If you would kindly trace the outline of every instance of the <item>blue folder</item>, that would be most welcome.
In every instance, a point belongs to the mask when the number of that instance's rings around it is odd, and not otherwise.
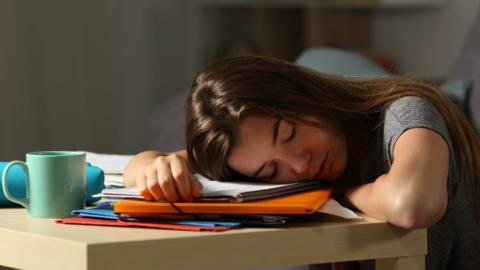
[[[71,215],[83,217],[117,220],[130,221],[141,222],[145,220],[135,218],[123,217],[119,215],[114,213],[113,208],[113,203],[109,202],[105,202],[94,208],[76,210],[72,211]],[[210,227],[220,226],[227,227],[238,227],[242,225],[241,222],[234,222],[214,221],[192,220],[162,220],[158,222],[185,225],[203,226]],[[149,222],[153,222],[150,219]]]

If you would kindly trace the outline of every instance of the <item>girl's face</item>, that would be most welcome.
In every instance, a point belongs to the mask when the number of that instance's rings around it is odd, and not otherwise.
[[[344,134],[339,127],[334,126],[321,119],[310,117],[305,119],[312,120],[319,125],[312,125],[300,122],[294,122],[283,119],[277,119],[270,117],[252,116],[244,119],[239,126],[238,143],[233,149],[227,161],[228,167],[244,175],[267,182],[278,183],[289,183],[315,179],[328,180],[334,180],[340,177],[347,164],[347,146]]]

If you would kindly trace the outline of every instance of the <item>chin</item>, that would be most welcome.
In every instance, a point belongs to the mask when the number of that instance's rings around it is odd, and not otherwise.
[[[342,176],[343,172],[344,171],[340,171],[338,172],[337,172],[329,178],[332,178],[327,180],[334,181],[338,179]]]
[[[331,175],[325,180],[333,181],[338,179],[344,174],[346,166],[346,162],[345,164],[343,164],[338,168],[333,168]]]

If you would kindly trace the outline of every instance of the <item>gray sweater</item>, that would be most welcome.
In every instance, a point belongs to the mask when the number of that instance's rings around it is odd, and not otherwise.
[[[439,112],[430,102],[418,97],[403,97],[391,103],[385,112],[384,117],[383,128],[378,129],[376,136],[371,142],[369,160],[369,179],[373,180],[380,175],[388,171],[393,161],[393,150],[395,143],[402,133],[411,128],[427,128],[441,135],[448,144],[450,157],[449,164],[448,193],[448,206],[445,214],[438,223],[428,228],[428,253],[426,263],[428,269],[480,269],[480,230],[474,216],[474,204],[467,199],[465,186],[455,179],[456,167],[450,136],[443,118]],[[383,157],[383,161],[378,157]]]

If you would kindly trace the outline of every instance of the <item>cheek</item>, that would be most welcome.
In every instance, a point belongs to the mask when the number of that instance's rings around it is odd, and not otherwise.
[[[347,148],[346,141],[344,134],[339,129],[333,128],[329,128],[325,129],[317,129],[316,132],[311,132],[308,140],[312,143],[308,146],[311,150],[316,160],[314,162],[320,163],[328,152],[329,160],[332,171],[332,173],[330,177],[332,180],[338,178],[342,174],[346,167],[348,158]]]
[[[289,165],[285,164],[279,164],[280,166],[276,167],[280,170],[277,173],[278,176],[274,182],[279,184],[283,184],[294,183],[299,181],[298,175],[294,175],[292,171],[288,169],[289,167]]]
[[[301,139],[299,141],[300,147],[310,150],[311,152],[315,154],[315,153],[321,157],[323,156],[325,151],[327,151],[334,146],[332,142],[336,139],[333,137],[328,133],[324,131],[318,131],[318,130],[315,132],[310,132],[305,136]]]

